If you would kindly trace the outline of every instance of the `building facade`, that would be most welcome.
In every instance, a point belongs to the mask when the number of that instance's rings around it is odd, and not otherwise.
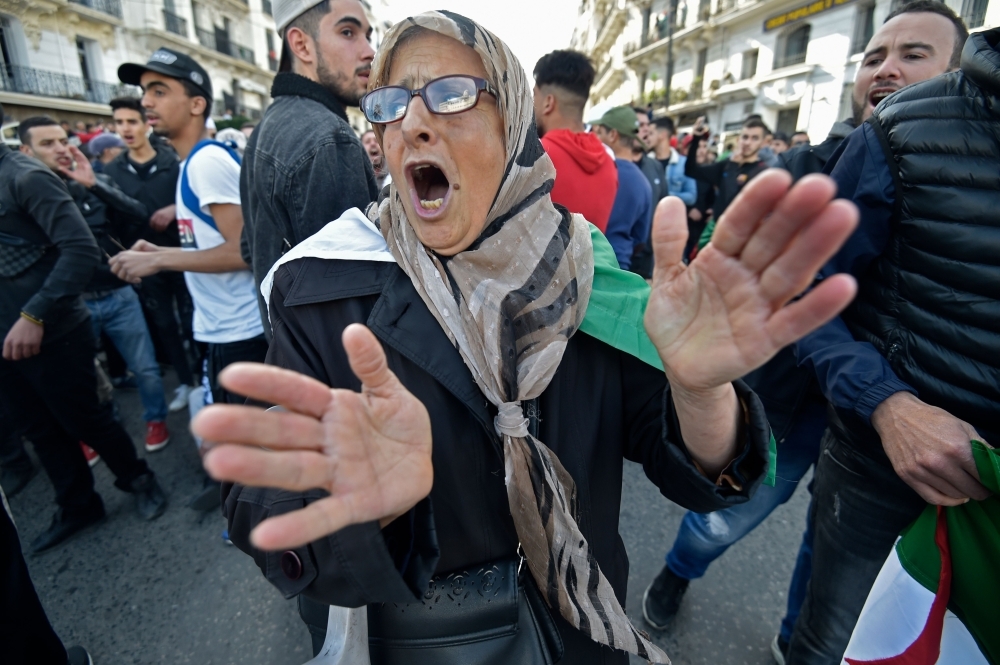
[[[213,81],[213,114],[217,119],[227,113],[257,120],[270,101],[269,91],[280,62],[281,40],[274,25],[271,0],[0,0],[0,101],[4,105],[8,121],[45,113],[65,120],[89,120],[110,115],[109,101],[116,96],[139,94],[139,90],[118,84],[117,69],[123,62],[144,62],[160,46],[189,54],[205,68]],[[378,37],[385,32],[385,23],[370,16]],[[352,116],[352,125],[364,122],[358,112]],[[377,0],[376,14],[385,2]],[[363,2],[371,15],[371,4]]]
[[[867,42],[898,0],[673,0],[672,22],[669,0],[583,0],[572,47],[589,54],[599,72],[591,96],[592,113],[617,104],[652,105],[655,116],[669,114],[683,131],[704,115],[715,132],[736,132],[747,115],[757,112],[774,131],[807,131],[813,143],[822,141],[836,121],[850,117],[853,81]],[[1000,0],[946,0],[973,31],[1000,25]],[[667,90],[668,70],[671,84]]]

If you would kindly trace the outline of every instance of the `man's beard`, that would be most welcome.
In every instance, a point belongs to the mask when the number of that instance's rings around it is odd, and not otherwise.
[[[855,127],[859,126],[862,124],[867,106],[867,98],[864,102],[860,103],[852,96],[852,117]]]
[[[318,82],[346,106],[357,107],[364,92],[359,92],[352,84],[353,78],[331,69],[326,64],[325,58],[321,54],[317,61],[317,74]],[[364,71],[364,68],[359,68],[354,74]]]

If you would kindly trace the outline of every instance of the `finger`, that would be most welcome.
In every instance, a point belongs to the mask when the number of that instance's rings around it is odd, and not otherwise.
[[[652,248],[654,256],[654,273],[671,272],[676,271],[682,263],[684,249],[687,243],[688,235],[685,205],[678,197],[668,196],[660,201],[655,211],[651,236]],[[654,281],[658,281],[658,275],[654,274]]]
[[[951,507],[961,505],[967,502],[968,498],[956,498],[945,494],[925,483],[914,481],[906,483],[927,502],[933,505],[939,505]]]
[[[191,432],[206,440],[279,449],[320,450],[323,444],[324,432],[321,422],[314,418],[286,411],[266,411],[255,407],[219,404],[209,406],[201,410],[191,422]]]
[[[334,533],[355,522],[351,504],[338,497],[327,497],[311,503],[302,509],[264,520],[250,534],[251,543],[257,548],[266,551],[277,551],[296,548],[315,541]]]
[[[779,349],[798,340],[833,319],[851,302],[857,291],[857,282],[848,274],[838,274],[826,279],[802,298],[781,308],[770,317],[765,325],[765,330]]]
[[[739,256],[756,229],[765,217],[771,213],[788,191],[791,184],[791,176],[785,171],[778,169],[769,169],[751,180],[724,212],[712,237],[712,243],[715,248],[730,256]]]
[[[343,332],[342,339],[352,370],[367,391],[380,392],[392,391],[401,386],[398,380],[389,368],[384,350],[376,337],[366,326],[359,324],[351,324]]]
[[[835,201],[830,203],[801,230],[771,263],[764,268],[760,281],[761,293],[768,301],[779,307],[795,296],[803,292],[814,280],[817,273],[852,234],[857,225],[858,213],[853,203],[846,201]]]
[[[978,501],[984,500],[991,495],[990,490],[981,484],[973,456],[969,447],[967,456],[963,456],[956,464],[946,464],[936,470],[936,476],[947,482],[957,490],[962,497],[968,497]]]
[[[260,449],[223,443],[215,446],[204,455],[203,462],[204,469],[216,480],[241,483],[248,486],[276,488],[299,492],[324,487],[330,478],[330,459],[316,451],[268,451]]]
[[[755,273],[761,272],[781,254],[796,235],[823,211],[836,194],[836,186],[830,177],[820,175],[810,175],[801,179],[780,201],[772,213],[750,238],[740,255],[741,262],[750,270]]]
[[[291,411],[320,418],[329,406],[332,399],[332,391],[328,386],[312,378],[292,371],[258,363],[241,362],[228,365],[219,375],[219,381],[224,387],[233,392],[266,403],[280,405]]]

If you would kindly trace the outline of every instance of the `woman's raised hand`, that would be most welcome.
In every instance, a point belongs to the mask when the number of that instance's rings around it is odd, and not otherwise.
[[[302,491],[319,488],[331,494],[302,509],[263,521],[251,534],[253,544],[264,551],[299,547],[353,524],[379,520],[382,525],[403,514],[429,494],[433,481],[431,425],[427,409],[390,371],[381,344],[367,328],[356,323],[344,329],[343,342],[352,369],[362,383],[362,392],[334,389],[301,374],[261,364],[240,363],[229,366],[219,376],[226,389],[268,403],[280,405],[288,411],[266,411],[251,406],[215,405],[204,408],[192,422],[192,431],[205,440],[217,442],[204,456],[203,465],[213,478],[253,486]]]
[[[681,262],[687,236],[684,204],[673,196],[661,201],[656,210],[652,239],[655,261],[652,290],[645,317],[646,329],[660,355],[672,385],[696,394],[720,387],[760,367],[783,348],[829,321],[848,305],[857,290],[854,278],[842,274],[827,278],[799,300],[789,303],[811,285],[818,270],[831,258],[851,234],[857,223],[857,211],[851,202],[833,200],[836,186],[828,176],[807,176],[791,188],[791,178],[785,171],[769,170],[751,181],[720,218],[711,241],[687,267]]]

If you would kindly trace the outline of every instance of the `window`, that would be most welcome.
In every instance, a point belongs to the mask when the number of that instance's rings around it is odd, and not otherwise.
[[[988,2],[988,0],[963,0],[961,14],[961,16],[969,29],[977,28],[983,26]]]
[[[796,107],[778,111],[777,120],[775,128],[775,132],[782,132],[790,136],[797,130],[797,125],[800,107]]]
[[[759,50],[757,49],[744,51],[742,58],[740,80],[746,80],[754,77],[757,69]]]
[[[16,62],[15,48],[14,41],[15,37],[11,21],[6,17],[0,16],[0,84],[5,84],[0,87],[6,88],[11,87],[5,83],[14,77]]]
[[[775,69],[796,65],[804,62],[812,28],[808,23],[793,30],[780,39],[776,56]]]
[[[875,5],[875,3],[859,6],[856,18],[851,54],[863,53],[868,43],[871,39],[874,33],[874,17]]]
[[[279,63],[278,57],[275,48],[275,33],[269,29],[265,31],[268,56],[268,63],[271,71],[278,71]]]
[[[707,62],[707,48],[702,48],[697,53],[694,74],[691,91],[694,98],[701,98],[703,89],[704,74]]]
[[[92,82],[95,77],[93,76],[94,72],[93,64],[90,57],[87,41],[83,38],[77,36],[76,41],[77,51],[82,77],[86,83],[89,91],[91,87]]]

